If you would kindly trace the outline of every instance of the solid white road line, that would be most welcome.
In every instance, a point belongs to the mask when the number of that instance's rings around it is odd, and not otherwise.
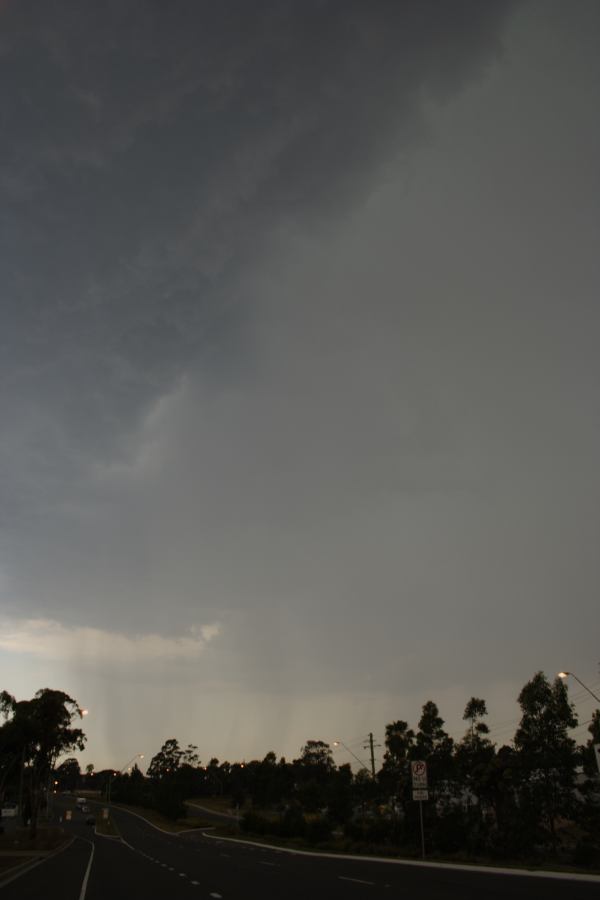
[[[370,881],[364,880],[350,877],[338,876],[338,879],[341,880],[357,883],[372,886],[373,886],[377,883]]]
[[[48,860],[54,856],[65,851],[67,849],[74,843],[75,838],[71,838],[66,844],[51,852],[48,856],[38,859],[31,863],[25,863],[19,866],[18,870],[9,875],[0,881],[0,889]]]
[[[85,900],[88,882],[91,869],[93,861],[95,849],[95,844],[90,841],[87,842],[91,844],[92,849],[82,884],[80,893],[79,900]]]
[[[269,850],[292,855],[333,859],[339,861],[355,861],[389,865],[459,871],[493,875],[497,874],[518,877],[527,877],[600,883],[600,875],[575,872],[561,872],[550,870],[514,868],[507,868],[496,866],[487,866],[475,864],[426,861],[402,858],[379,857],[364,855],[311,851],[253,842],[245,839],[221,836],[218,841],[242,845],[252,849]],[[216,840],[215,836],[202,833],[208,839]]]

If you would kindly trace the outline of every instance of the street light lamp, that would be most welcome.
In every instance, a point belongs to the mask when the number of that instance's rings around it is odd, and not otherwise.
[[[144,759],[144,754],[142,753],[137,753],[132,757],[120,771],[119,774],[122,774],[125,770],[129,768],[134,761],[139,758],[140,759]]]
[[[572,672],[566,671],[562,671],[558,673],[558,677],[565,679],[570,676],[576,680],[596,701],[600,703],[600,699],[587,685],[583,683],[579,677]]]
[[[333,742],[333,747],[342,746],[361,766],[363,768],[368,770],[368,766],[341,740],[337,740]]]
[[[108,782],[107,797],[107,802],[110,803],[111,801],[111,797],[112,779],[118,775],[123,774],[130,766],[136,759],[144,759],[144,753],[138,753],[133,756],[119,772],[114,771],[109,774]]]

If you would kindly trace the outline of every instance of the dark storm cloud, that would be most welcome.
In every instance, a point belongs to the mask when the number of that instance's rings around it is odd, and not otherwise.
[[[363,2],[180,3],[116,2],[103,4],[11,3],[2,12],[3,35],[0,47],[0,97],[3,119],[0,155],[3,325],[2,334],[2,406],[15,432],[42,429],[37,438],[76,469],[82,451],[103,455],[116,451],[120,434],[192,358],[211,371],[239,351],[233,338],[243,324],[241,276],[275,227],[341,212],[373,177],[373,170],[419,134],[422,92],[445,96],[481,70],[499,50],[499,29],[509,3]]]
[[[156,749],[168,733],[195,742],[211,720],[209,754],[296,753],[307,736],[346,737],[400,717],[415,722],[420,704],[431,695],[461,733],[465,698],[484,695],[499,718],[509,718],[517,691],[534,669],[595,665],[600,434],[594,389],[598,379],[598,4],[530,0],[524,4],[396,2],[147,3],[0,3],[0,172],[1,422],[0,649],[8,688],[21,695],[52,681],[99,710],[96,738]]]

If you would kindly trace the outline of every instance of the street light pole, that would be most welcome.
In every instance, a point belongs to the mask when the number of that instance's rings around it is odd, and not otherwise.
[[[566,671],[562,671],[558,673],[558,677],[565,679],[569,676],[575,679],[598,703],[600,703],[600,699],[587,685],[583,683],[579,677],[572,672]]]
[[[123,774],[124,771],[129,768],[130,765],[137,759],[144,759],[144,754],[142,753],[138,753],[133,756],[119,772],[119,774]]]
[[[369,768],[367,764],[358,757],[342,740],[337,740],[333,742],[333,747],[341,746],[357,761],[358,761],[362,768],[366,769],[368,771]]]
[[[137,753],[131,758],[119,772],[114,772],[114,771],[109,774],[107,796],[107,800],[109,804],[111,801],[111,796],[112,778],[124,773],[127,768],[137,759],[144,759],[144,753]]]
[[[600,702],[600,698],[585,684],[581,680],[578,676],[571,672],[565,671],[558,672],[558,677],[565,679],[570,676],[576,680],[599,704]],[[595,754],[598,771],[600,777],[600,744],[594,742],[592,746]]]

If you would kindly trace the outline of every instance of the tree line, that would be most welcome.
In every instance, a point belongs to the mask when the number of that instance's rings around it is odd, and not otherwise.
[[[184,799],[223,795],[242,813],[241,827],[249,832],[322,842],[334,838],[350,849],[380,849],[386,852],[418,852],[420,837],[418,805],[412,795],[411,762],[421,760],[427,763],[429,799],[423,806],[427,848],[430,852],[500,859],[557,859],[584,865],[600,864],[600,786],[593,748],[600,740],[600,710],[596,710],[589,725],[589,740],[581,746],[569,735],[579,722],[562,679],[551,681],[540,671],[521,689],[518,699],[522,715],[512,742],[499,747],[490,739],[485,700],[473,696],[464,709],[465,733],[457,742],[447,733],[436,703],[427,700],[415,729],[401,719],[386,725],[383,763],[373,778],[366,768],[354,773],[349,764],[335,765],[330,744],[320,740],[308,740],[297,759],[288,762],[271,751],[263,759],[240,763],[221,762],[213,758],[203,767],[195,745],[183,748],[171,737],[152,759],[145,777],[136,767],[130,774],[117,776],[112,785],[112,798],[123,802],[151,806],[174,818],[184,814]]]
[[[289,761],[271,751],[261,760],[231,763],[213,758],[203,766],[196,745],[183,746],[170,737],[152,758],[145,776],[136,765],[126,774],[109,769],[94,773],[91,763],[82,775],[76,757],[59,758],[85,747],[86,736],[76,723],[82,712],[75,701],[63,692],[43,688],[30,700],[18,701],[4,690],[0,695],[0,800],[17,799],[23,818],[34,831],[50,790],[94,789],[107,800],[155,809],[174,820],[185,815],[185,799],[222,797],[241,814],[241,828],[248,832],[325,844],[332,841],[338,849],[409,854],[420,850],[419,806],[412,794],[411,763],[420,759],[427,763],[429,799],[422,804],[428,853],[509,860],[558,860],[583,865],[600,865],[600,783],[593,746],[600,743],[600,710],[595,711],[588,727],[589,739],[579,746],[570,734],[579,722],[563,681],[537,672],[517,696],[522,715],[512,741],[498,747],[489,736],[486,701],[472,696],[464,709],[465,734],[456,741],[447,732],[436,703],[427,700],[415,727],[400,719],[386,724],[383,761],[374,775],[365,768],[353,773],[350,764],[335,765],[331,745],[321,740],[308,740],[297,759]]]

